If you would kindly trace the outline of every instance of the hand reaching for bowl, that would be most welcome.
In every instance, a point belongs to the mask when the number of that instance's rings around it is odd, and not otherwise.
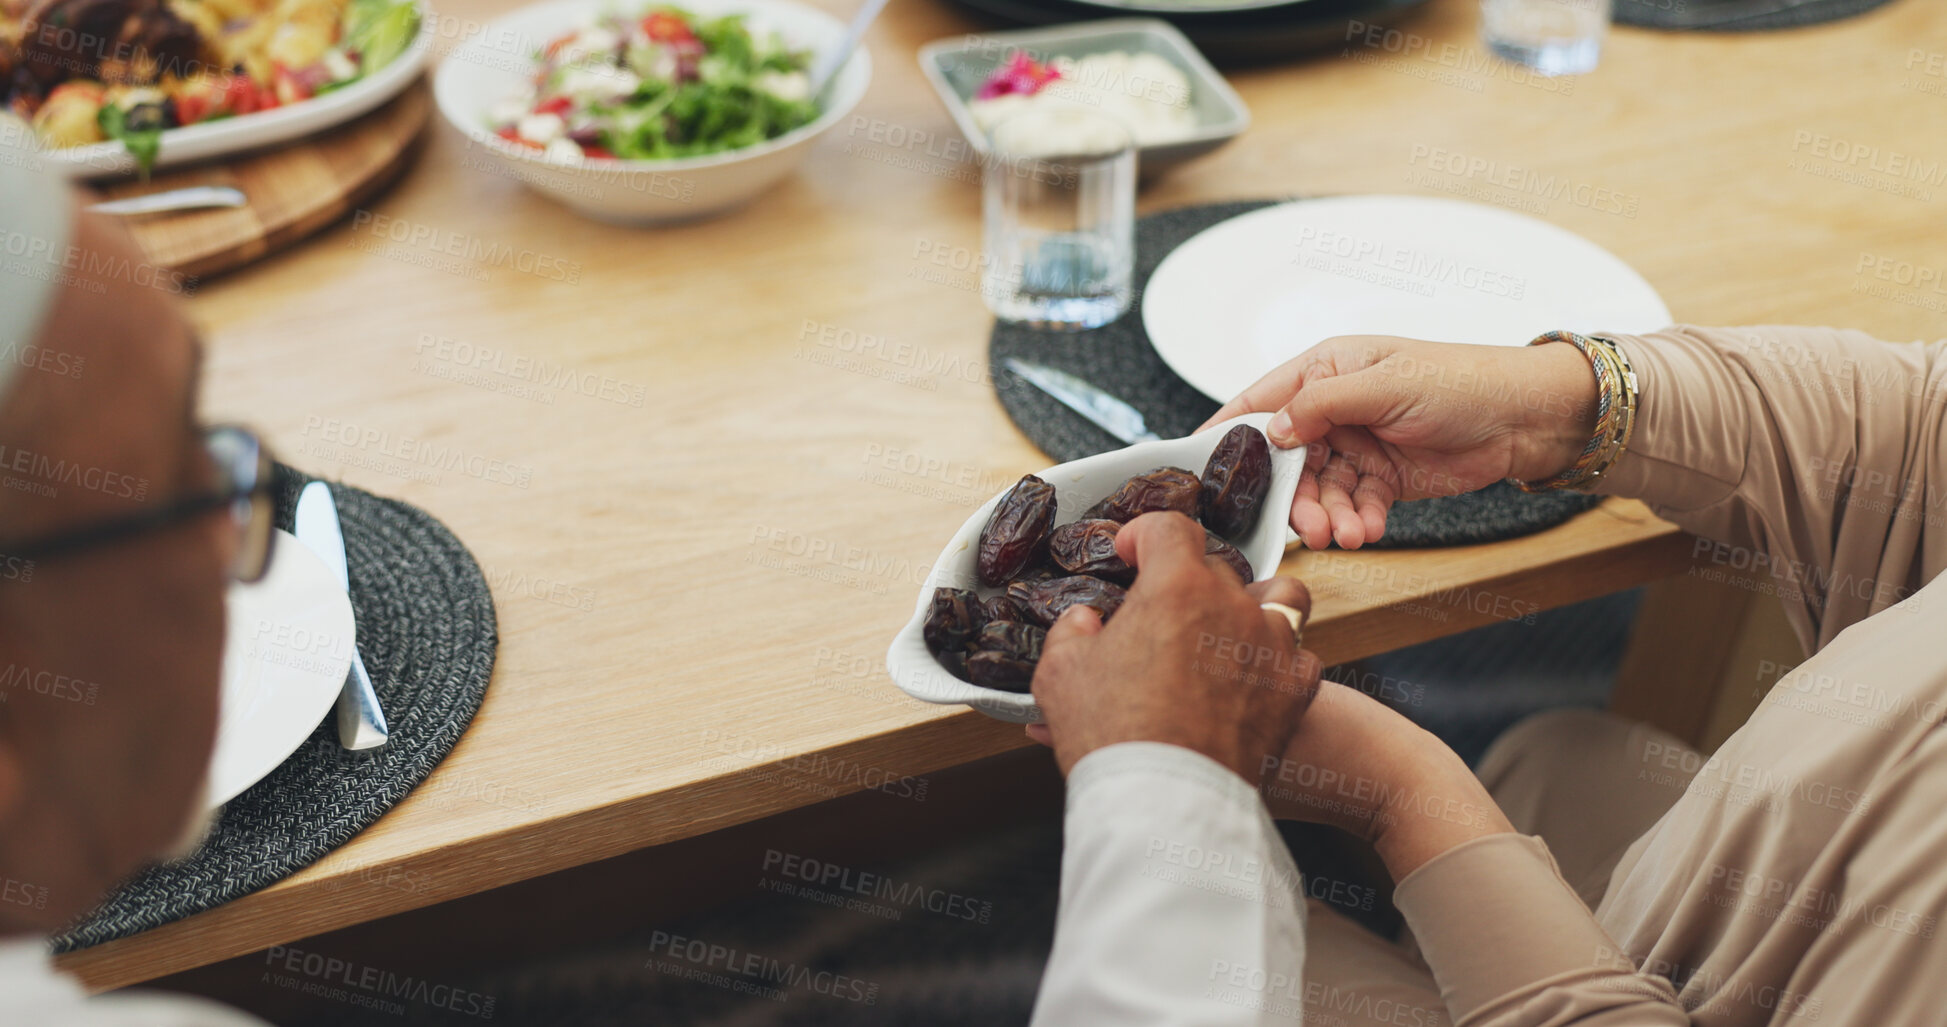
[[[1259,604],[1276,601],[1309,616],[1310,595],[1297,579],[1274,578],[1246,587],[1220,558],[1205,556],[1205,530],[1180,513],[1148,513],[1129,522],[1115,537],[1117,553],[1139,572],[1125,600],[1106,626],[1090,606],[1070,606],[1048,632],[1031,687],[1047,723],[1028,728],[1031,738],[1052,746],[1063,774],[1090,751],[1124,741],[1152,741],[1179,745],[1215,759],[1255,785],[1288,744],[1318,687],[1321,664],[1315,655],[1297,646],[1291,625],[1281,614],[1261,609]]]
[[[1316,551],[1335,541],[1343,548],[1354,549],[1383,535],[1388,511],[1396,501],[1465,493],[1506,478],[1530,480],[1549,478],[1573,464],[1594,429],[1597,388],[1589,362],[1572,346],[1501,347],[1441,343],[1382,336],[1344,336],[1331,338],[1275,369],[1222,407],[1203,427],[1249,412],[1278,411],[1265,433],[1279,447],[1311,446],[1290,515],[1291,527]]]

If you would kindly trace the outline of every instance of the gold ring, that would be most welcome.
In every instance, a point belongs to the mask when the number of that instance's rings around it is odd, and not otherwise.
[[[1278,614],[1287,621],[1291,629],[1295,646],[1302,647],[1304,614],[1292,607],[1281,603],[1271,602],[1259,604],[1261,609]]]

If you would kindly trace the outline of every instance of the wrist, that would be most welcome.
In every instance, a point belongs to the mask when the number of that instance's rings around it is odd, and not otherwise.
[[[1512,351],[1511,376],[1514,380],[1534,382],[1534,388],[1522,390],[1510,478],[1522,481],[1542,481],[1555,477],[1576,463],[1596,429],[1599,388],[1590,360],[1573,346],[1563,343],[1550,343]]]
[[[1429,734],[1415,752],[1403,780],[1391,792],[1383,808],[1375,815],[1372,844],[1395,883],[1443,853],[1478,837],[1515,830],[1479,780],[1451,750]]]

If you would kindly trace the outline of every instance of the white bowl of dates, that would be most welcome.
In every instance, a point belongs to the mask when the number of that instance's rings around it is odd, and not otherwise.
[[[912,617],[892,642],[886,662],[895,682],[906,693],[925,702],[968,705],[998,719],[1028,724],[1041,720],[1029,688],[1046,629],[1070,605],[1089,605],[1111,620],[1136,572],[1114,554],[1114,535],[1121,525],[1145,512],[1176,509],[1200,521],[1207,531],[1206,552],[1226,559],[1246,582],[1273,576],[1284,555],[1287,517],[1303,466],[1305,449],[1282,450],[1269,445],[1262,432],[1270,413],[1244,415],[1190,437],[1144,443],[1049,468],[1022,480],[985,504],[964,523],[939,556],[922,587]]]

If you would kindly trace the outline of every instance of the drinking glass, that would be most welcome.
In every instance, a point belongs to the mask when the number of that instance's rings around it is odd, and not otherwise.
[[[1131,303],[1134,245],[1135,144],[1131,130],[1117,119],[1088,107],[1050,104],[1028,109],[1002,122],[991,131],[983,187],[985,253],[981,286],[986,305],[1002,320],[1057,330],[1081,330],[1109,323],[1126,311]]]
[[[1482,0],[1481,34],[1486,47],[1498,57],[1525,65],[1544,75],[1582,74],[1593,70],[1598,63],[1602,42],[1612,15],[1612,0]]]

